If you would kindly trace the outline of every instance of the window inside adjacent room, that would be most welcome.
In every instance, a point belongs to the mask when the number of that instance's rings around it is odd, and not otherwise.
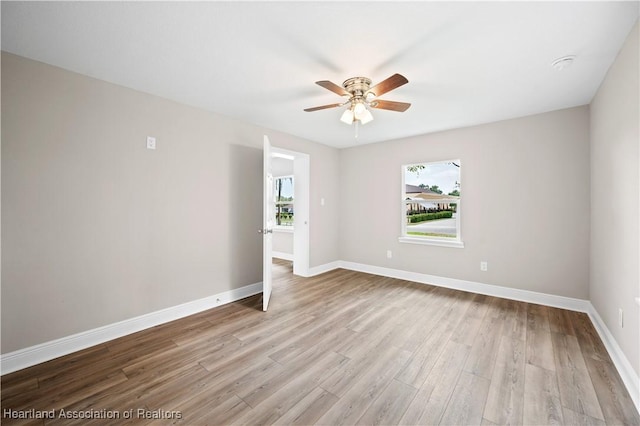
[[[293,229],[294,221],[294,176],[283,176],[274,178],[275,221],[276,227],[282,227],[286,229]]]

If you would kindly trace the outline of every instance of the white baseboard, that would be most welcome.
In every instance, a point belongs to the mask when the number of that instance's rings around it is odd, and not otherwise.
[[[560,308],[575,311],[588,313],[590,308],[590,302],[586,300],[542,293],[487,284],[451,278],[435,276],[426,274],[388,268],[350,262],[340,261],[340,267],[351,270],[426,284],[497,297]]]
[[[309,268],[307,277],[311,277],[343,267],[341,261],[335,261],[329,263]]]
[[[272,253],[272,257],[289,261],[293,261],[295,259],[294,258],[293,254],[289,253],[273,251]]]
[[[631,364],[624,354],[622,350],[604,322],[593,305],[589,303],[590,309],[588,314],[605,347],[624,383],[632,399],[637,410],[640,412],[640,377],[635,371]]]
[[[260,282],[204,298],[178,305],[119,322],[40,344],[1,355],[0,360],[0,367],[2,375],[25,368],[102,343],[149,328],[251,296],[262,292],[262,282]]]

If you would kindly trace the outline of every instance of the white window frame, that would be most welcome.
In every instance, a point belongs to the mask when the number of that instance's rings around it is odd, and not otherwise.
[[[406,192],[405,173],[407,167],[418,165],[425,165],[425,166],[437,164],[454,162],[460,166],[459,190],[462,195],[462,164],[458,158],[453,160],[429,161],[406,164],[401,166],[401,200],[400,207],[401,229],[401,235],[398,240],[402,243],[458,248],[464,248],[464,243],[462,239],[461,227],[462,205],[462,198],[456,200],[456,238],[429,236],[417,236],[407,235],[407,228],[406,201],[405,196]]]
[[[293,202],[290,204],[293,204],[294,216],[294,222],[292,226],[286,225],[277,225],[277,220],[275,216],[277,213],[277,207],[278,201],[276,200],[276,196],[274,193],[274,231],[283,232],[288,232],[293,233],[295,225],[295,210],[296,212],[295,204],[296,200],[295,187],[295,179],[294,175],[285,175],[281,176],[274,177],[274,191],[276,186],[275,181],[279,179],[292,178],[293,196]]]

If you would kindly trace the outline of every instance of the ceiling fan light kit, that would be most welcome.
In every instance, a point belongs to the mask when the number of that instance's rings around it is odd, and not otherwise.
[[[350,108],[346,110],[345,110],[340,119],[340,120],[346,124],[352,124],[354,120],[354,114],[353,110]]]
[[[371,79],[364,77],[353,77],[345,80],[341,86],[326,80],[315,82],[320,86],[348,99],[346,102],[326,105],[305,109],[304,111],[309,112],[343,106],[348,104],[350,106],[343,113],[340,120],[346,124],[350,125],[355,122],[356,126],[356,133],[358,123],[365,124],[373,120],[373,116],[368,108],[384,109],[399,112],[403,112],[410,107],[411,103],[379,100],[377,97],[409,82],[405,77],[399,74],[395,74],[371,88]]]

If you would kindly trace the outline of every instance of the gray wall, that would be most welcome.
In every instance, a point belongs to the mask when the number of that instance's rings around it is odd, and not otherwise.
[[[289,231],[289,232],[275,229],[273,233],[273,247],[274,257],[278,257],[278,254],[282,253],[283,254],[293,256],[293,232]]]
[[[640,309],[633,299],[640,296],[639,205],[640,191],[639,153],[640,129],[640,114],[638,97],[640,92],[639,75],[639,26],[637,22],[591,103],[591,263],[590,296],[593,304],[637,373],[640,374]],[[624,329],[618,325],[618,308],[624,309],[625,318]]]
[[[352,148],[341,151],[341,174],[340,258],[347,261],[584,299],[588,299],[589,223],[589,109],[585,106],[484,125]],[[399,243],[401,216],[401,164],[461,159],[461,233],[466,248],[460,249]],[[489,271],[481,273],[478,263],[483,260],[488,261]],[[386,259],[386,250],[392,250],[393,259]]]
[[[311,154],[311,200],[337,193],[338,150],[241,122],[12,55],[2,53],[2,353],[6,353],[261,281],[261,237],[256,231],[261,228],[262,134],[269,134],[272,145]],[[310,214],[310,267],[337,260],[337,233],[332,204],[322,207],[312,202]],[[156,136],[158,148],[154,152],[145,148],[146,136]]]
[[[286,159],[277,157],[273,157],[272,160],[272,173],[274,177],[292,176],[294,172],[293,167],[293,160]]]

